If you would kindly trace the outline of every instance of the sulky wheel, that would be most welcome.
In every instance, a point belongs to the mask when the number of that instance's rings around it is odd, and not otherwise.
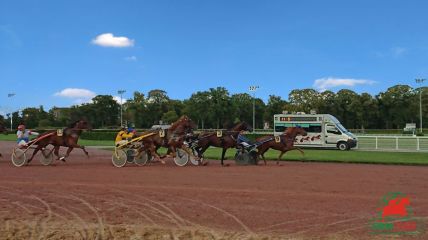
[[[40,160],[41,164],[46,166],[51,164],[53,161],[53,155],[52,150],[46,149],[41,150],[42,152],[42,158]]]
[[[127,155],[125,151],[121,149],[118,149],[113,152],[112,159],[112,164],[116,167],[122,167],[126,165],[127,161]]]
[[[179,166],[184,166],[188,163],[189,159],[189,155],[182,149],[178,148],[177,150],[176,148],[176,157],[174,159],[175,164]]]
[[[11,155],[12,162],[14,166],[19,167],[26,165],[27,161],[26,154],[24,150],[17,148],[16,147],[13,151],[12,156]]]
[[[138,165],[146,165],[150,160],[150,159],[148,155],[144,150],[143,152],[142,152],[138,154],[137,153],[135,157],[134,158],[134,163]]]

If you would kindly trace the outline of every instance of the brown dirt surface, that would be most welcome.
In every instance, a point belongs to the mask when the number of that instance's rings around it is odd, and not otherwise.
[[[194,239],[385,239],[370,234],[370,221],[377,216],[377,207],[381,198],[389,192],[401,192],[409,195],[415,216],[425,229],[428,212],[428,168],[416,166],[389,166],[385,165],[287,162],[278,167],[271,161],[268,166],[237,166],[229,160],[230,167],[221,167],[218,161],[210,161],[208,166],[195,166],[177,167],[169,159],[166,165],[154,164],[147,166],[128,165],[122,168],[112,167],[110,151],[89,148],[90,158],[86,158],[81,150],[75,149],[66,163],[58,162],[51,166],[42,166],[37,158],[28,166],[18,168],[11,165],[10,156],[14,143],[0,141],[0,152],[4,155],[0,162],[0,239]],[[406,239],[428,239],[428,234],[423,233]],[[402,235],[393,239],[405,239]]]

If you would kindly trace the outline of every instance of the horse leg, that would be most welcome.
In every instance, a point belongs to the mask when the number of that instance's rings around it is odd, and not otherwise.
[[[60,146],[54,146],[54,153],[57,159],[55,160],[62,160],[59,155],[59,152]]]
[[[303,157],[305,156],[303,150],[297,147],[293,147],[292,150],[297,150],[301,153]]]
[[[65,159],[68,158],[69,155],[74,148],[75,147],[69,147],[67,150],[66,155],[60,159],[65,162]]]
[[[287,152],[285,151],[281,151],[280,155],[278,157],[277,161],[277,165],[279,165],[279,161],[280,161],[282,156]]]
[[[28,159],[27,163],[30,163],[33,159],[35,155],[36,155],[38,151],[42,149],[44,147],[41,145],[37,145],[37,146],[33,152],[32,157],[31,155],[30,159]]]
[[[156,161],[160,161],[163,164],[165,164],[165,160],[164,162],[159,155],[156,150],[157,150],[156,146],[152,145],[148,150],[150,151],[151,156],[152,156],[158,160]]]
[[[229,166],[229,164],[224,165],[224,160],[225,154],[227,150],[227,148],[223,148],[222,150],[221,163],[222,166]]]
[[[86,151],[85,146],[82,146],[75,143],[71,143],[67,145],[69,146],[67,147],[69,147],[66,154],[65,158],[67,158],[68,157],[70,152],[75,148],[79,148],[82,149],[82,150],[89,159],[89,153]]]

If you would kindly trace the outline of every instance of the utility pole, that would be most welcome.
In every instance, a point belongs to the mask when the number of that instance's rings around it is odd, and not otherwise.
[[[260,87],[258,86],[249,86],[249,91],[252,92],[253,92],[253,131],[255,131],[255,93],[258,88]]]
[[[13,110],[11,110],[10,115],[10,131],[13,131]],[[17,94],[14,93],[8,93],[8,98],[11,98]]]
[[[420,104],[420,133],[424,132],[423,131],[423,125],[422,121],[423,123],[422,107],[422,85],[425,80],[426,82],[426,79],[418,78],[419,79],[415,79],[416,83],[419,83],[420,84],[420,88],[419,92],[420,98],[419,96]]]
[[[127,91],[125,90],[118,90],[118,92],[116,93],[120,94],[120,124],[122,128],[123,124],[123,120],[122,109],[122,100],[123,102],[122,98],[123,94]]]

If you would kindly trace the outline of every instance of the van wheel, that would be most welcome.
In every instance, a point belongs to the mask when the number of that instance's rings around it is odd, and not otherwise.
[[[349,150],[349,147],[347,143],[345,142],[340,142],[337,144],[337,148],[342,151],[347,150]]]

